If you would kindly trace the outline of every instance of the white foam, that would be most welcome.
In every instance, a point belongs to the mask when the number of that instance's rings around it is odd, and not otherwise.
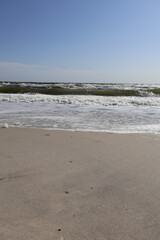
[[[67,104],[82,105],[80,106],[86,105],[95,106],[99,105],[104,106],[155,106],[160,107],[160,98],[155,96],[141,97],[113,97],[95,96],[69,95],[58,95],[58,96],[39,94],[0,94],[0,102],[24,103],[45,103],[52,104],[50,103],[57,104]]]
[[[0,94],[0,126],[3,126],[6,122],[9,126],[26,127],[31,127],[53,129],[78,130],[85,131],[99,131],[108,132],[131,133],[160,133],[160,122],[159,118],[160,114],[160,98],[155,96],[143,97],[114,97],[92,96],[65,95],[58,96],[35,94]]]
[[[8,128],[9,127],[7,123],[4,123],[4,125],[2,125],[2,128]]]

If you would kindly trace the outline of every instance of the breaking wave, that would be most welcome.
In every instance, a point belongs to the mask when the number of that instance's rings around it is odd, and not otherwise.
[[[36,94],[57,95],[83,95],[104,96],[138,96],[143,97],[156,95],[160,95],[160,85],[156,85],[132,84],[110,84],[78,83],[24,83],[14,82],[16,83],[8,82],[0,82],[0,93],[17,94],[22,94],[27,93]]]
[[[97,106],[95,105],[110,106],[155,106],[160,107],[160,98],[155,96],[149,97],[116,97],[92,96],[86,95],[88,96],[78,95],[73,95],[75,96],[69,95],[55,95],[31,94],[0,94],[0,102],[6,102],[19,103],[17,102],[24,103],[34,103],[55,104],[63,104],[84,105],[92,105]]]

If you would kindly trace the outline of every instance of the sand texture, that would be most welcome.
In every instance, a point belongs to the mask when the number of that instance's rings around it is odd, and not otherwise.
[[[160,136],[153,135],[133,134],[135,135],[78,132],[56,131],[48,131],[35,129],[1,128],[0,131],[0,240],[103,240],[160,240]]]

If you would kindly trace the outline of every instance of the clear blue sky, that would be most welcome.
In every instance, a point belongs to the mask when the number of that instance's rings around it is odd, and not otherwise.
[[[0,0],[0,80],[21,81],[75,81],[82,82],[86,81],[91,82],[155,82],[160,83],[160,0]]]

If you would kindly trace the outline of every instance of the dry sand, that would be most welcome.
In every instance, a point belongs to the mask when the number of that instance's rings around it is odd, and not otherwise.
[[[47,131],[43,130],[10,128],[6,129],[0,128],[0,240],[84,240],[160,240],[160,136],[136,134],[132,135],[58,131]]]

